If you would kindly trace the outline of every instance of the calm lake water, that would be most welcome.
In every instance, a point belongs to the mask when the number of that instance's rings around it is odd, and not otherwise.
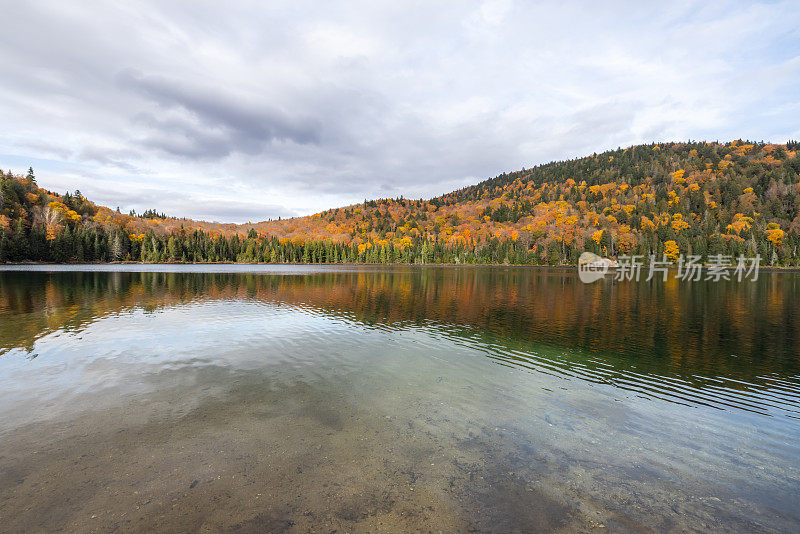
[[[666,531],[797,532],[800,528],[800,274],[763,272],[757,282],[580,282],[573,270],[519,268],[224,266],[134,266],[0,267],[0,530],[7,532],[56,531],[341,531]]]

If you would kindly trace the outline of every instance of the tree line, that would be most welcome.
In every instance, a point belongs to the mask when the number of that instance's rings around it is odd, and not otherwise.
[[[666,254],[675,261],[679,254],[700,256],[705,263],[710,255],[759,256],[771,265],[800,265],[800,147],[794,140],[784,144],[735,141],[728,143],[689,142],[640,145],[566,161],[550,163],[499,176],[430,200],[376,199],[310,216],[242,225],[224,225],[173,218],[154,210],[125,214],[91,203],[78,191],[61,195],[38,187],[32,168],[24,175],[0,172],[0,261],[89,262],[121,261],[174,262],[378,263],[435,263],[559,265],[576,263],[580,253],[587,250],[606,256]]]

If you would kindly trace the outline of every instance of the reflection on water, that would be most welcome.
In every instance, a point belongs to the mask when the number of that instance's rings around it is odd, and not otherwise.
[[[14,517],[13,528],[133,529],[408,530],[700,529],[795,530],[800,522],[800,339],[800,275],[764,272],[756,283],[600,282],[585,286],[572,271],[516,268],[135,267],[131,272],[92,267],[54,271],[0,270],[0,499],[0,517]]]
[[[278,306],[288,305],[354,321],[371,328],[398,329],[422,327],[481,350],[500,363],[567,377],[612,384],[619,388],[676,402],[746,410],[797,417],[800,394],[797,378],[800,373],[800,307],[800,275],[781,273],[765,274],[758,283],[680,283],[676,282],[582,284],[571,273],[526,269],[411,269],[314,272],[276,276],[237,273],[81,272],[50,274],[6,271],[0,278],[0,307],[4,319],[0,327],[0,354],[17,347],[33,353],[36,338],[54,331],[76,331],[105,316],[139,308],[151,312],[163,307],[214,301],[255,301]]]

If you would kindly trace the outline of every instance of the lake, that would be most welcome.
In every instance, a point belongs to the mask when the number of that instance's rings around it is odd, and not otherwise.
[[[310,531],[665,531],[798,532],[800,516],[800,273],[763,271],[756,282],[615,281],[612,277],[583,285],[574,270],[503,267],[156,265],[0,266],[0,522],[3,532],[153,530],[217,532]]]

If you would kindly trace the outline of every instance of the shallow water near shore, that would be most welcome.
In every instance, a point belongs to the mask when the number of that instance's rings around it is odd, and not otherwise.
[[[763,272],[757,282],[616,282],[609,278],[587,286],[570,270],[504,267],[198,266],[0,266],[0,520],[4,531],[357,531],[733,531],[794,532],[800,528],[800,274],[788,272]]]

